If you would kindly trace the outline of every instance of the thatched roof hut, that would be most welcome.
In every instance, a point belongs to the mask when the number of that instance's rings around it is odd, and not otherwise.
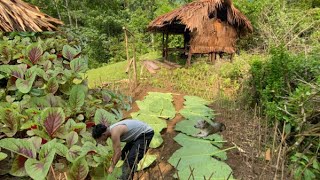
[[[192,54],[197,53],[206,53],[210,54],[214,53],[223,52],[233,54],[235,51],[236,40],[241,36],[246,34],[252,32],[253,28],[249,20],[232,4],[232,0],[199,0],[185,5],[168,13],[158,17],[149,24],[148,31],[155,32],[160,32],[164,34],[168,37],[168,34],[183,34],[185,38],[185,46],[188,42],[190,48],[185,47],[183,48],[189,52],[190,59]],[[171,50],[164,44],[164,56],[168,55],[168,50]]]
[[[63,24],[63,22],[59,20],[49,16],[41,12],[40,11],[37,6],[34,6],[20,0],[0,0],[0,31],[8,32],[17,31],[30,31],[35,32],[48,31],[52,31],[57,30],[57,26]]]

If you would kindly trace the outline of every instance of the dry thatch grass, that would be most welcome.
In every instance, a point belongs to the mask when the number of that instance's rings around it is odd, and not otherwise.
[[[174,23],[179,24],[183,24],[192,32],[196,30],[200,33],[206,28],[203,22],[210,20],[209,15],[218,13],[222,7],[225,7],[227,12],[227,22],[231,25],[239,29],[242,34],[244,34],[247,32],[252,32],[253,28],[249,20],[237,9],[233,5],[231,0],[200,0],[187,4],[175,10],[163,15],[158,17],[149,24],[148,29],[150,31],[163,31],[167,29],[164,27]]]
[[[52,31],[56,30],[58,25],[62,25],[64,23],[59,20],[49,16],[41,12],[40,11],[37,6],[34,6],[20,0],[0,0],[0,30],[5,32],[18,31],[31,31],[35,32],[48,31]]]

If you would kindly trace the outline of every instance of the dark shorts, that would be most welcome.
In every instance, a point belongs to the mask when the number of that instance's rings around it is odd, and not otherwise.
[[[150,143],[154,135],[154,131],[152,131],[150,132],[141,134],[136,140],[126,143],[125,147],[122,150],[121,159],[124,160],[124,163],[129,166],[130,170],[135,165],[142,159],[144,155],[147,151]]]

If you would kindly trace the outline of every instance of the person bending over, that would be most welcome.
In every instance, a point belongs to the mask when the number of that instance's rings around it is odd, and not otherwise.
[[[138,120],[131,119],[127,119],[116,123],[108,127],[108,126],[101,124],[94,126],[92,131],[92,135],[94,139],[98,140],[98,142],[104,142],[110,137],[112,141],[112,144],[114,152],[111,164],[108,170],[109,174],[113,172],[115,166],[120,158],[125,161],[122,167],[122,174],[121,179],[129,180],[133,179],[134,173],[137,168],[137,163],[142,159],[144,155],[147,151],[150,143],[154,135],[154,131],[150,126],[145,123]],[[120,142],[127,142],[121,152],[121,149]]]

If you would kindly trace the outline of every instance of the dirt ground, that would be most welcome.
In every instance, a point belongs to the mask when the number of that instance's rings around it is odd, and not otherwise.
[[[216,120],[225,124],[228,129],[222,133],[223,138],[228,142],[224,144],[224,148],[232,147],[236,145],[239,149],[234,149],[227,152],[228,160],[226,161],[233,171],[233,176],[237,179],[247,180],[254,179],[268,180],[274,179],[275,169],[269,161],[268,163],[262,155],[265,151],[262,147],[264,137],[260,134],[267,134],[268,132],[257,131],[257,129],[261,129],[258,121],[253,116],[237,107],[233,104],[227,104],[224,102],[214,102],[210,107],[217,113]],[[171,180],[176,171],[167,161],[176,150],[180,148],[180,145],[176,143],[173,139],[177,134],[174,130],[175,124],[184,118],[178,113],[175,118],[168,122],[168,128],[162,131],[162,135],[164,142],[159,148],[150,150],[151,154],[157,154],[158,158],[156,162],[144,171],[135,174],[135,179],[144,180],[151,180],[160,179]],[[174,91],[171,87],[164,89],[155,88],[148,86],[140,86],[135,93],[133,100],[142,100],[147,94],[147,92],[157,92],[172,93],[175,107],[177,112],[183,108],[184,95]],[[125,116],[129,117],[131,112],[135,112],[139,110],[135,102],[133,103],[132,108],[129,112],[125,112]]]

